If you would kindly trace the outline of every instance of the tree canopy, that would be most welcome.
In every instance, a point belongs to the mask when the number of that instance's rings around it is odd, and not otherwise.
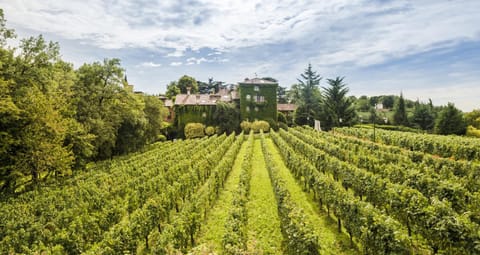
[[[314,120],[320,116],[321,107],[320,103],[321,97],[319,86],[321,79],[320,75],[315,71],[314,72],[310,63],[307,68],[301,76],[301,79],[298,79],[299,84],[297,86],[298,92],[296,92],[298,99],[297,103],[298,107],[295,114],[295,122],[299,125],[308,125],[313,126]]]
[[[451,134],[461,135],[465,134],[467,125],[464,119],[463,114],[459,109],[457,109],[453,103],[448,103],[446,107],[441,110],[435,124],[435,133],[440,134],[446,135]]]
[[[352,101],[347,95],[349,90],[344,82],[343,83],[344,78],[337,77],[334,79],[327,79],[329,87],[324,87],[324,91],[322,99],[323,107],[325,116],[324,117],[325,120],[323,126],[328,129],[332,127],[352,125],[356,119],[356,114],[354,106]]]

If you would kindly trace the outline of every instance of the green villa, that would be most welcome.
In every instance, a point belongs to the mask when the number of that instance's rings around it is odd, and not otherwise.
[[[277,111],[281,111],[285,114],[292,114],[295,109],[295,105],[281,104],[277,104],[277,91],[278,83],[268,80],[257,78],[249,79],[247,78],[230,89],[226,88],[222,88],[216,94],[194,94],[189,91],[185,94],[178,94],[170,109],[174,116],[172,119],[179,130],[183,130],[183,128],[187,123],[194,122],[198,122],[207,125],[216,126],[217,124],[213,116],[218,103],[220,102],[234,105],[238,110],[240,114],[240,121],[246,120],[250,121],[259,120],[264,120],[270,122],[277,122]]]

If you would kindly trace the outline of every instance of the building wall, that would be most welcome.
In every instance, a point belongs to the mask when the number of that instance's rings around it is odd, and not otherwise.
[[[277,84],[249,84],[239,83],[240,107],[241,119],[244,120],[254,121],[255,119],[260,120],[270,120],[277,121],[277,105],[276,98]]]
[[[213,118],[213,114],[215,111],[215,105],[175,105],[175,124],[180,132],[182,132],[186,124],[196,122],[205,124],[206,126],[214,124]]]

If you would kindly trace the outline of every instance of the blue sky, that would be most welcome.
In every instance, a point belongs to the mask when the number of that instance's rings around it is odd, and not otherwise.
[[[281,86],[288,87],[294,83],[310,62],[324,79],[345,76],[352,95],[404,94],[406,98],[427,101],[430,97],[436,106],[452,102],[465,112],[480,108],[480,5],[480,1],[430,0],[411,1],[367,0],[337,0],[307,1],[293,0],[271,1],[249,0],[234,1],[222,0],[164,0],[160,1],[100,0],[0,0],[0,5],[4,10],[8,27],[15,29],[20,38],[34,35],[43,34],[47,39],[60,42],[63,58],[77,67],[86,62],[100,61],[104,58],[120,58],[128,76],[129,82],[135,85],[135,89],[155,94],[165,91],[166,84],[186,74],[205,82],[209,77],[229,83],[235,83],[247,77],[270,76],[278,79]]]

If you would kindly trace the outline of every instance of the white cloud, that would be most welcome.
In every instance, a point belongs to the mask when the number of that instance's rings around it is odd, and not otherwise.
[[[149,61],[151,62],[144,62],[138,65],[138,66],[143,67],[160,67],[163,65],[160,63],[156,63]]]
[[[9,21],[17,26],[41,32],[50,32],[69,39],[77,39],[102,48],[113,49],[130,47],[154,49],[163,48],[171,49],[170,57],[182,57],[187,49],[196,50],[203,48],[210,48],[222,51],[247,47],[296,41],[298,50],[309,49],[314,60],[331,65],[350,62],[362,66],[380,63],[391,57],[399,57],[425,51],[461,41],[478,40],[480,36],[480,16],[477,12],[480,8],[480,1],[464,1],[460,3],[453,1],[382,1],[358,0],[300,1],[294,0],[265,2],[260,0],[227,1],[221,0],[192,0],[188,5],[181,1],[138,2],[131,0],[118,0],[113,4],[99,0],[94,0],[67,2],[54,0],[40,1],[14,1],[0,0]]]
[[[171,61],[170,66],[180,66],[184,63],[180,62],[172,62]]]

